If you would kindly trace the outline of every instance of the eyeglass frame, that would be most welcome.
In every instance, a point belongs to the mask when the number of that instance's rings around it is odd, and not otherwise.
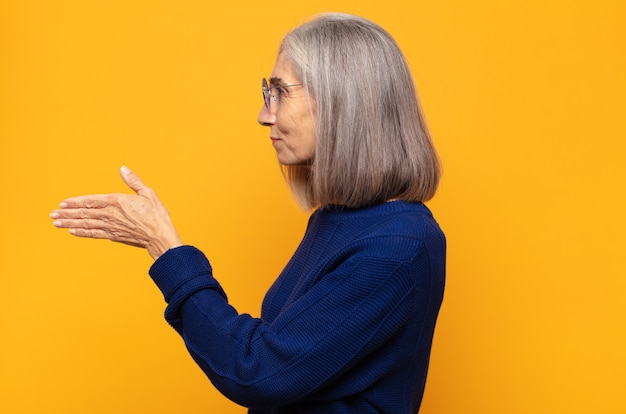
[[[272,101],[276,102],[278,100],[276,95],[271,93],[271,82],[268,82],[266,78],[262,78],[262,90],[264,101],[265,107],[269,109]],[[298,84],[279,85],[283,88],[297,86],[303,86],[303,82]]]

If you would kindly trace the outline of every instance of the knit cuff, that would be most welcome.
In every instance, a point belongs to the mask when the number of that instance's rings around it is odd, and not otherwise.
[[[199,275],[204,274],[212,279],[212,269],[208,260],[202,252],[195,247],[186,245],[171,249],[166,252],[162,255],[154,262],[149,271],[150,276],[161,291],[165,297],[165,301],[169,303],[175,292],[183,285]]]

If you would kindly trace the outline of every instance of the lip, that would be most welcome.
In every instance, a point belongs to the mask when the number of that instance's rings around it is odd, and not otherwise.
[[[271,141],[274,142],[280,141],[280,138],[272,137],[270,136]]]

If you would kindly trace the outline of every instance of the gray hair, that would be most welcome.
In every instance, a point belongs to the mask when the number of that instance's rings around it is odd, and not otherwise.
[[[307,166],[283,166],[283,172],[293,193],[306,209],[333,204],[356,208],[384,202],[393,199],[417,202],[427,201],[435,195],[441,173],[439,161],[425,124],[410,71],[403,55],[395,41],[383,28],[368,20],[347,14],[330,13],[321,15],[289,32],[283,40],[279,51],[292,65],[294,71],[315,102],[316,132],[316,146],[312,161]]]

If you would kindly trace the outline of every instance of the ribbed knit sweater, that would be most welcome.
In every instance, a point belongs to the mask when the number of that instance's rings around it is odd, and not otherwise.
[[[311,215],[304,238],[291,259],[265,296],[260,319],[238,313],[227,301],[226,295],[213,275],[210,263],[200,251],[189,245],[167,251],[151,266],[150,275],[163,293],[168,305],[165,314],[167,320],[182,337],[191,355],[218,390],[234,402],[250,408],[249,413],[417,413],[422,399],[435,323],[443,296],[445,272],[445,237],[427,207],[422,204],[397,201],[360,209],[331,206],[319,209]]]

